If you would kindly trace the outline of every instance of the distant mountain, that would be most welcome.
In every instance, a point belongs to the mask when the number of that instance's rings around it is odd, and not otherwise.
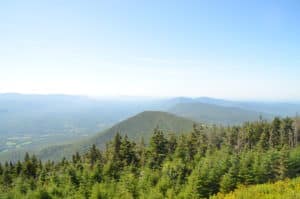
[[[37,150],[48,145],[83,139],[107,128],[123,120],[147,109],[156,110],[161,106],[161,99],[143,98],[132,98],[126,97],[116,98],[92,98],[83,96],[61,95],[27,95],[11,93],[0,94],[0,153],[22,149],[23,150]]]
[[[199,103],[208,104],[232,108],[233,107],[260,113],[265,113],[273,115],[282,116],[289,116],[293,117],[294,116],[298,113],[300,113],[300,102],[294,101],[296,102],[287,102],[265,101],[240,101],[228,100],[212,98],[208,97],[188,98],[180,98],[182,97],[178,98],[180,102],[178,103]],[[170,101],[176,101],[177,98],[175,98]]]
[[[199,102],[201,102],[228,107],[236,107],[248,110],[267,113],[279,116],[289,116],[293,117],[294,116],[298,113],[300,113],[300,102],[286,102],[266,101],[234,101],[219,99],[203,97],[195,99]]]
[[[193,102],[191,103],[181,103],[176,105],[169,109],[169,112],[184,117],[192,119],[196,121],[214,124],[223,124],[225,125],[240,124],[247,121],[253,121],[258,120],[261,115],[265,119],[270,119],[272,116],[269,114],[262,113],[246,110],[240,108],[232,107],[219,106],[211,104],[207,104],[198,102]]]
[[[96,99],[83,96],[59,95],[27,95],[10,93],[8,94],[0,94],[0,135],[24,134],[28,133],[34,135],[68,132],[75,129],[85,133],[95,132],[105,128],[117,122],[153,106],[151,105],[152,101],[142,100],[130,100],[113,98],[100,98]]]
[[[185,97],[164,98],[144,97],[106,97],[92,98],[84,96],[66,95],[32,95],[12,93],[0,94],[0,158],[3,156],[9,157],[9,151],[14,157],[18,156],[18,151],[37,151],[46,146],[63,144],[85,139],[114,125],[123,120],[146,110],[170,112],[179,116],[183,116],[198,121],[221,124],[238,124],[242,122],[256,120],[261,113],[266,119],[274,115],[283,116],[295,116],[297,112],[300,113],[300,103],[294,103],[256,102],[234,101],[204,97],[195,98]]]
[[[164,112],[156,111],[146,111],[141,113],[127,119],[96,135],[89,139],[78,142],[72,144],[56,146],[49,147],[43,150],[39,153],[39,157],[45,160],[50,159],[60,159],[64,156],[71,157],[69,156],[77,151],[83,152],[88,149],[92,144],[96,144],[98,147],[103,148],[107,142],[111,140],[118,131],[122,136],[127,135],[130,139],[138,141],[142,138],[144,138],[145,142],[149,141],[155,127],[157,127],[167,133],[174,133],[176,134],[190,132],[193,127],[194,121],[168,113]]]

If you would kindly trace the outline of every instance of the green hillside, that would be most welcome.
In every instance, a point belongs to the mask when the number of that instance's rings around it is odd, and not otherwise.
[[[26,154],[23,161],[12,163],[0,164],[0,198],[7,199],[72,199],[84,198],[89,199],[189,199],[207,198],[220,199],[224,198],[245,199],[255,198],[270,199],[282,198],[286,199],[299,198],[299,179],[293,180],[284,180],[300,177],[300,123],[296,122],[290,118],[275,118],[272,122],[260,121],[232,127],[196,126],[191,132],[178,136],[171,136],[158,129],[153,131],[148,145],[129,140],[126,136],[116,134],[105,148],[100,150],[94,144],[84,153],[75,153],[70,160],[62,159],[56,162],[50,161],[42,162],[35,155]],[[145,115],[150,119],[153,113],[141,113],[137,118]],[[276,184],[263,184],[272,182]],[[154,113],[160,115],[165,113]],[[134,117],[134,120],[141,121]],[[60,148],[55,148],[60,152]]]
[[[55,160],[60,159],[64,156],[68,157],[76,151],[82,152],[87,150],[92,144],[96,144],[99,148],[104,148],[106,143],[112,139],[118,131],[121,135],[127,135],[130,140],[140,141],[143,137],[146,143],[152,134],[155,127],[157,127],[167,133],[175,133],[175,134],[188,132],[192,130],[194,122],[191,120],[181,117],[179,117],[169,113],[157,111],[146,111],[141,113],[127,119],[98,134],[89,139],[78,142],[72,144],[56,146],[49,147],[43,150],[39,153],[39,157],[43,159],[50,159]]]
[[[270,183],[258,185],[254,185],[249,187],[242,187],[228,194],[221,194],[221,193],[216,196],[211,197],[211,199],[251,199],[255,198],[264,199],[299,199],[300,197],[300,178],[296,178],[291,180],[289,179],[283,181],[279,181],[275,183]]]
[[[255,121],[259,119],[260,115],[269,120],[272,116],[268,114],[261,113],[253,111],[245,110],[240,108],[234,107],[227,107],[210,104],[195,102],[191,103],[180,103],[176,105],[169,109],[169,112],[173,113],[180,116],[192,119],[196,121],[207,122],[205,123],[223,124],[227,125],[228,124],[240,124],[247,121]]]

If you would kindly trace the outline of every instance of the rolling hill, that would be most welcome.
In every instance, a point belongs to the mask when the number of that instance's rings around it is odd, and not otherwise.
[[[254,121],[259,119],[260,115],[265,119],[270,119],[273,115],[243,109],[235,107],[231,107],[219,106],[217,105],[198,102],[190,102],[188,103],[181,103],[177,104],[169,109],[168,111],[179,116],[185,117],[200,122],[215,124],[231,125],[232,124],[240,124],[247,121]]]
[[[145,140],[147,142],[152,134],[155,127],[158,127],[165,132],[171,132],[176,134],[183,133],[191,131],[195,122],[191,120],[168,113],[164,112],[156,111],[145,111],[141,113],[127,119],[98,134],[89,139],[84,140],[73,144],[62,145],[56,146],[52,146],[42,150],[41,151],[38,156],[42,159],[45,160],[49,159],[56,160],[60,159],[64,156],[69,157],[77,151],[82,152],[88,149],[92,144],[96,144],[98,147],[103,148],[107,142],[111,140],[118,131],[122,135],[127,135],[130,139],[135,140],[139,140],[143,137]]]

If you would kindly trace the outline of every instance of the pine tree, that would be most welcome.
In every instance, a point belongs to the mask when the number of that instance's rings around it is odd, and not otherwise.
[[[167,145],[168,145],[167,140],[164,136],[163,132],[157,128],[156,129],[155,127],[153,136],[151,137],[150,144],[150,152],[151,156],[150,165],[151,168],[159,168],[161,165],[167,154],[168,150]]]
[[[173,154],[175,152],[177,145],[177,138],[175,134],[174,133],[170,133],[168,137],[168,142],[167,140],[168,144],[168,152],[169,154]]]
[[[22,164],[19,160],[16,165],[16,174],[19,175],[21,174],[22,170]]]
[[[31,178],[36,178],[37,174],[37,160],[35,156],[34,155],[30,158],[31,157],[27,154],[25,157],[25,160],[23,164],[23,173],[26,177]]]
[[[266,126],[264,126],[263,131],[258,142],[258,148],[264,151],[268,149],[269,147],[270,142],[269,144],[269,142],[270,138],[268,137],[270,137],[269,132],[270,131],[268,127]]]
[[[188,156],[188,160],[190,161],[193,160],[195,155],[197,154],[199,146],[197,133],[194,131],[188,136],[187,141]]]
[[[281,134],[280,130],[281,124],[281,120],[277,117],[275,117],[272,123],[271,128],[270,134],[270,138],[269,143],[270,141],[270,146],[274,148],[278,148],[280,143]]]
[[[3,167],[0,161],[0,175],[4,174],[3,173]]]
[[[220,185],[220,191],[224,193],[227,193],[235,189],[237,184],[236,185],[236,180],[232,174],[228,172],[229,173],[224,174],[221,180]]]
[[[299,142],[300,144],[300,118],[297,114],[294,122],[294,139],[293,137],[294,141],[293,142],[295,147],[298,146]]]
[[[146,162],[146,146],[145,144],[144,139],[142,136],[141,139],[138,145],[137,146],[137,151],[139,163],[141,167],[145,166]]]
[[[89,159],[91,167],[92,165],[92,168],[97,161],[101,161],[102,160],[101,153],[101,152],[97,149],[95,144],[93,144],[91,148],[89,150],[87,154],[87,158]]]
[[[2,182],[4,186],[4,187],[8,188],[10,185],[11,187],[11,185],[13,181],[12,182],[12,177],[8,170],[4,170],[2,177]]]
[[[220,191],[224,193],[227,193],[235,189],[237,185],[239,180],[238,179],[239,165],[239,161],[237,156],[233,156],[231,160],[231,166],[228,172],[225,174],[223,176],[220,183]]]
[[[25,153],[24,162],[28,162],[30,159],[29,153],[27,152]]]
[[[289,152],[287,148],[288,147],[284,147],[279,153],[278,165],[277,167],[278,177],[277,179],[281,180],[287,177],[288,171],[288,162]]]
[[[127,166],[131,164],[135,164],[136,165],[138,161],[135,152],[135,144],[131,143],[128,139],[127,135],[125,135],[120,146],[120,157],[123,162],[124,165]]]
[[[120,159],[120,150],[122,142],[122,138],[118,132],[117,132],[114,138],[113,143],[113,158],[116,162],[117,161]]]
[[[294,133],[293,120],[291,118],[287,117],[282,120],[281,127],[281,143],[282,147],[284,145],[292,147],[294,146]]]
[[[197,152],[201,154],[202,157],[205,154],[208,147],[208,140],[207,136],[204,131],[204,127],[201,125],[197,126],[195,123],[193,126],[193,133],[191,134],[195,134],[196,138],[196,143],[195,143],[197,148],[198,148]]]
[[[238,176],[242,183],[249,185],[249,184],[253,184],[255,181],[255,177],[253,172],[254,154],[252,151],[249,151],[242,153],[240,159],[240,167]]]
[[[76,152],[72,157],[72,160],[73,164],[76,164],[81,162],[81,157],[79,153],[80,152]]]
[[[78,187],[80,183],[79,177],[77,176],[76,171],[74,168],[70,168],[68,171],[69,176],[70,180],[70,183],[76,187]]]
[[[182,159],[183,161],[187,161],[189,160],[188,155],[188,145],[186,135],[180,135],[178,141],[178,142],[175,153],[175,157]]]

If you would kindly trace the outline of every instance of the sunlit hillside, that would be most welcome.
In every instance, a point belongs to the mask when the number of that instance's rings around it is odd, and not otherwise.
[[[259,185],[255,185],[247,187],[243,186],[232,192],[228,194],[221,194],[221,193],[215,196],[211,197],[211,199],[299,199],[300,197],[300,178],[295,178],[297,179],[291,179],[293,180],[288,179],[274,183],[268,183]]]

